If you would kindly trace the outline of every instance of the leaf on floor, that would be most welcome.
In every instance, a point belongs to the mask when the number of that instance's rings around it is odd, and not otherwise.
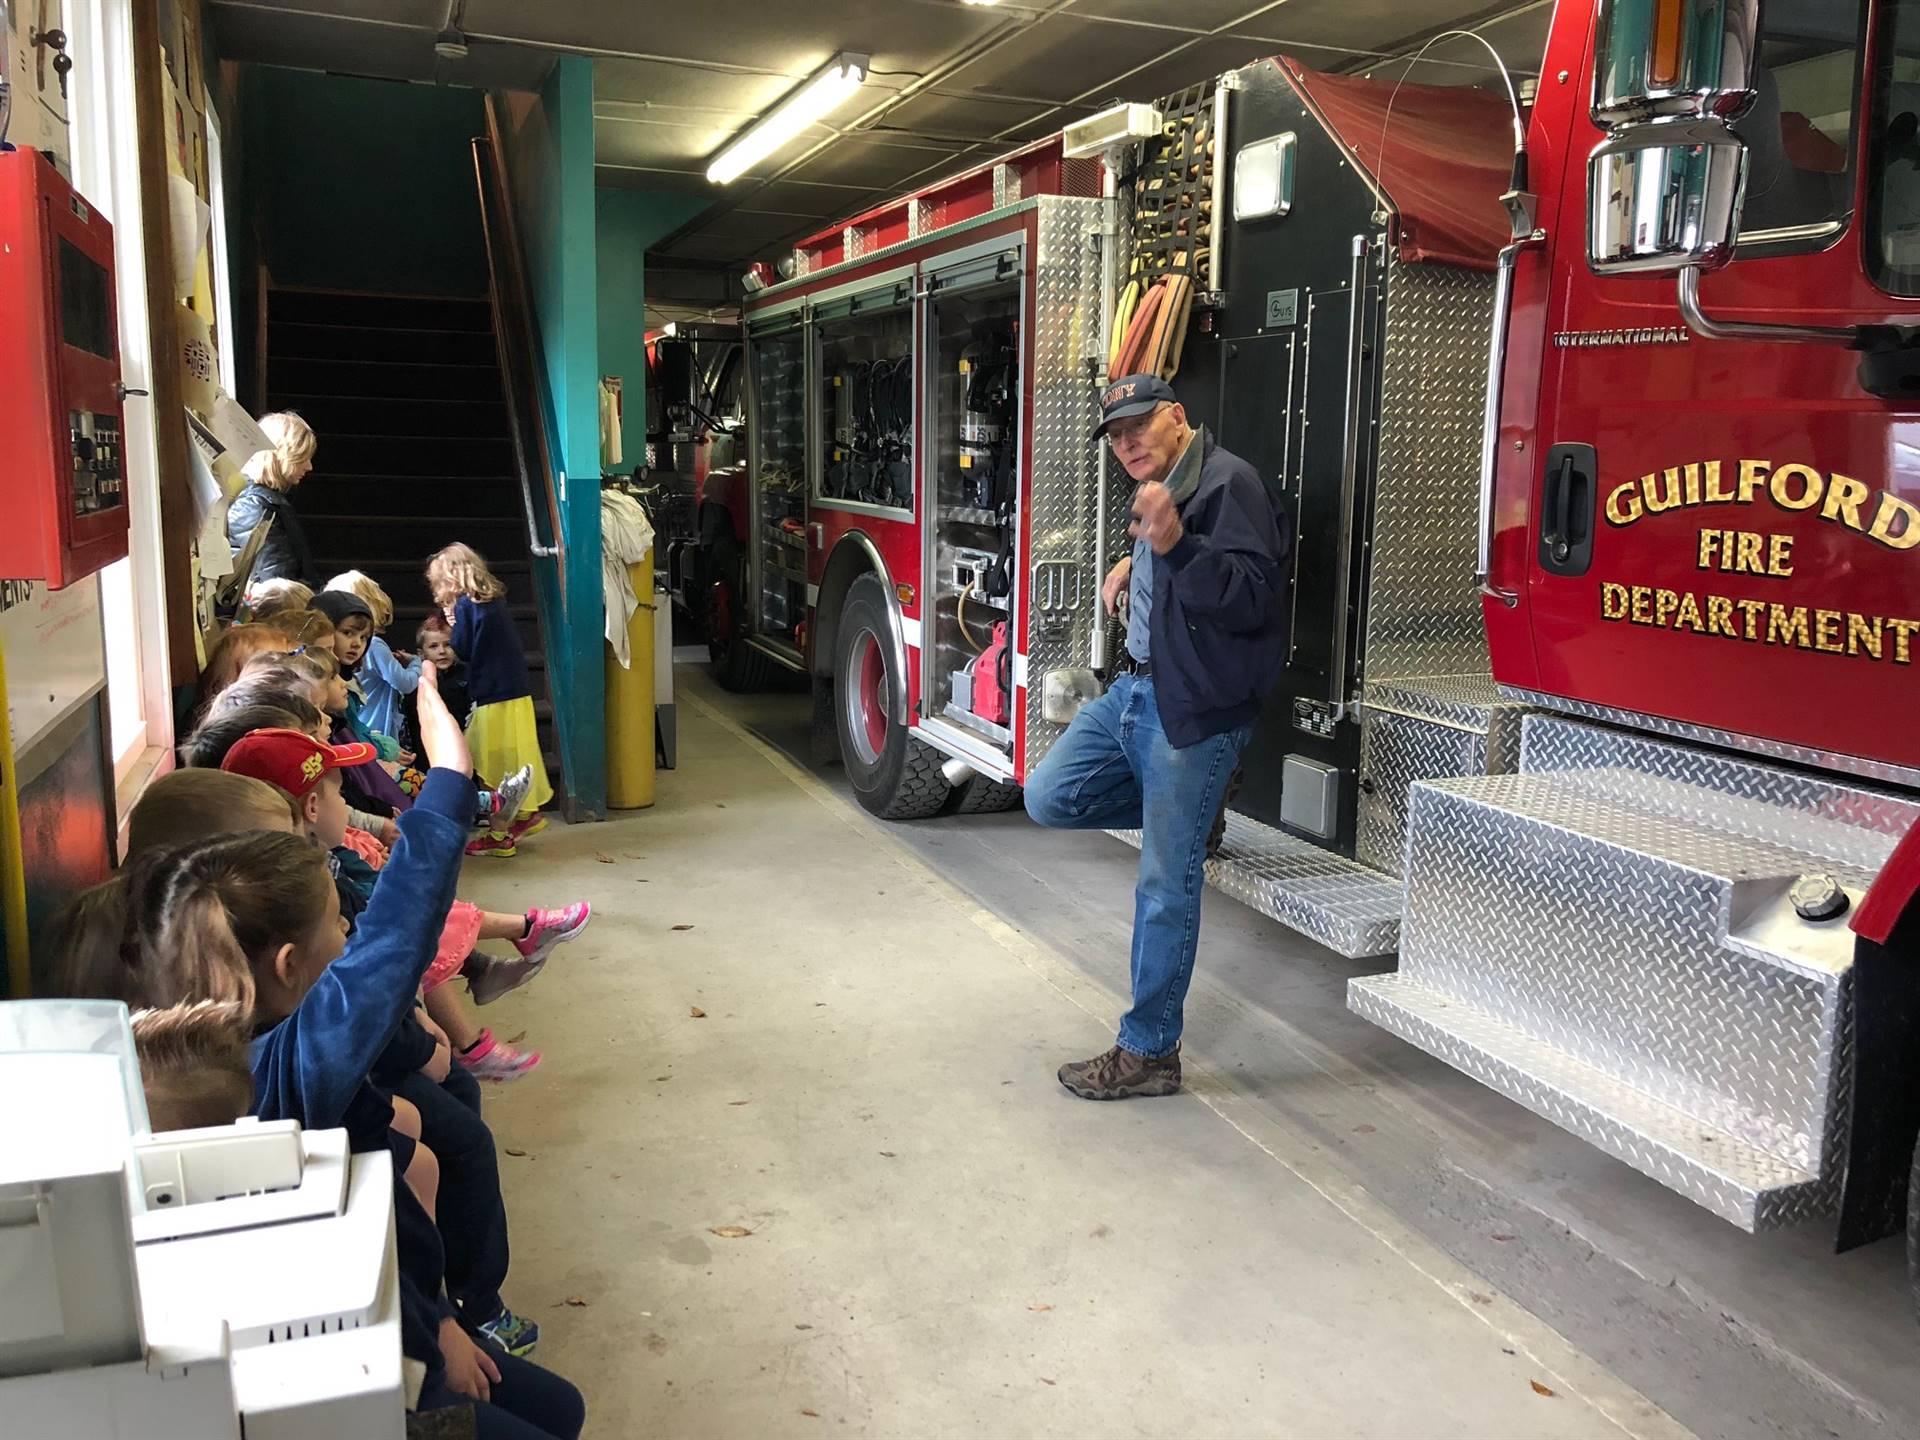
[[[727,1225],[716,1227],[709,1227],[709,1232],[721,1238],[746,1238],[754,1233],[750,1228],[738,1225]]]
[[[1558,1392],[1536,1380],[1530,1380],[1530,1386],[1535,1393],[1544,1397],[1554,1397]]]
[[[821,1418],[818,1411],[806,1408],[802,1408],[800,1412],[803,1416],[814,1418]]]
[[[656,1083],[669,1082],[673,1077],[670,1075],[663,1075],[655,1078]]]
[[[796,1323],[794,1328],[799,1331],[807,1331],[811,1330],[815,1327],[809,1323]]]
[[[1051,1387],[1057,1385],[1057,1381],[1053,1379],[1045,1377],[1039,1377],[1041,1382],[1046,1385]]]
[[[1494,1233],[1491,1237],[1494,1241],[1504,1243],[1513,1241],[1516,1237],[1512,1234],[1500,1233]]]
[[[600,863],[611,865],[616,863],[615,858],[603,852],[595,852],[594,858]]]
[[[525,1158],[528,1152],[523,1149],[511,1147],[505,1147],[505,1154],[512,1157],[519,1158]]]
[[[677,932],[689,931],[696,927],[692,924],[687,923],[683,924],[676,924],[671,927],[672,931]]]
[[[571,1295],[566,1298],[565,1303],[568,1307],[577,1308],[587,1308],[590,1302],[584,1297],[577,1295]]]
[[[739,1107],[748,1105],[753,1102],[749,1099],[730,1101],[729,1105],[733,1107]]]
[[[1359,1134],[1371,1134],[1376,1133],[1376,1127],[1370,1124],[1363,1124],[1353,1127],[1352,1133]]]
[[[1054,1307],[1051,1303],[1037,1302],[1029,1304],[1028,1309],[1033,1312],[1037,1313],[1051,1311]]]
[[[1473,1303],[1484,1306],[1491,1306],[1494,1302],[1494,1297],[1483,1293],[1469,1291],[1469,1298]]]
[[[878,1152],[881,1157],[886,1158],[896,1158],[896,1152],[882,1150]]]
[[[690,1007],[690,1018],[706,1018],[707,1013],[701,1008],[697,1006]]]
[[[507,1045],[517,1045],[526,1038],[527,1031],[523,1030],[506,1039]]]

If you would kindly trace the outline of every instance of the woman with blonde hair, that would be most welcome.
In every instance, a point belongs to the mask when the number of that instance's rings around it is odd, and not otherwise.
[[[261,418],[260,427],[272,446],[253,455],[242,469],[250,483],[228,509],[227,528],[232,555],[238,559],[257,527],[271,519],[272,525],[256,557],[249,583],[288,578],[310,585],[316,583],[311,553],[300,520],[290,501],[291,491],[310,473],[318,441],[307,422],[294,412],[277,412]]]

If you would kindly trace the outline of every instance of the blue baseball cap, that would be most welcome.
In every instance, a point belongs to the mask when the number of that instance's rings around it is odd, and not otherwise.
[[[1172,387],[1159,376],[1143,373],[1125,376],[1109,384],[1101,393],[1102,419],[1092,438],[1098,441],[1115,421],[1148,413],[1162,403],[1178,403]]]

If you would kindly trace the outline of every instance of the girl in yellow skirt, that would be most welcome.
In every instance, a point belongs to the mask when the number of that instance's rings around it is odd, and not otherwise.
[[[457,543],[440,550],[429,562],[427,576],[435,603],[443,609],[452,627],[452,649],[467,665],[471,712],[465,726],[475,774],[492,787],[524,765],[530,768],[534,780],[516,817],[497,813],[489,830],[466,847],[469,855],[511,857],[517,853],[517,842],[547,827],[539,808],[553,796],[537,734],[531,688],[517,627],[504,599],[506,588],[489,570],[485,561],[472,547]]]

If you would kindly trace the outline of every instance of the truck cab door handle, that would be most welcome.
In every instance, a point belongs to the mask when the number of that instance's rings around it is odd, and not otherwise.
[[[1586,573],[1592,562],[1598,486],[1597,456],[1593,446],[1584,444],[1561,444],[1551,447],[1546,457],[1539,504],[1541,523],[1538,557],[1541,569],[1553,575],[1576,577]]]

